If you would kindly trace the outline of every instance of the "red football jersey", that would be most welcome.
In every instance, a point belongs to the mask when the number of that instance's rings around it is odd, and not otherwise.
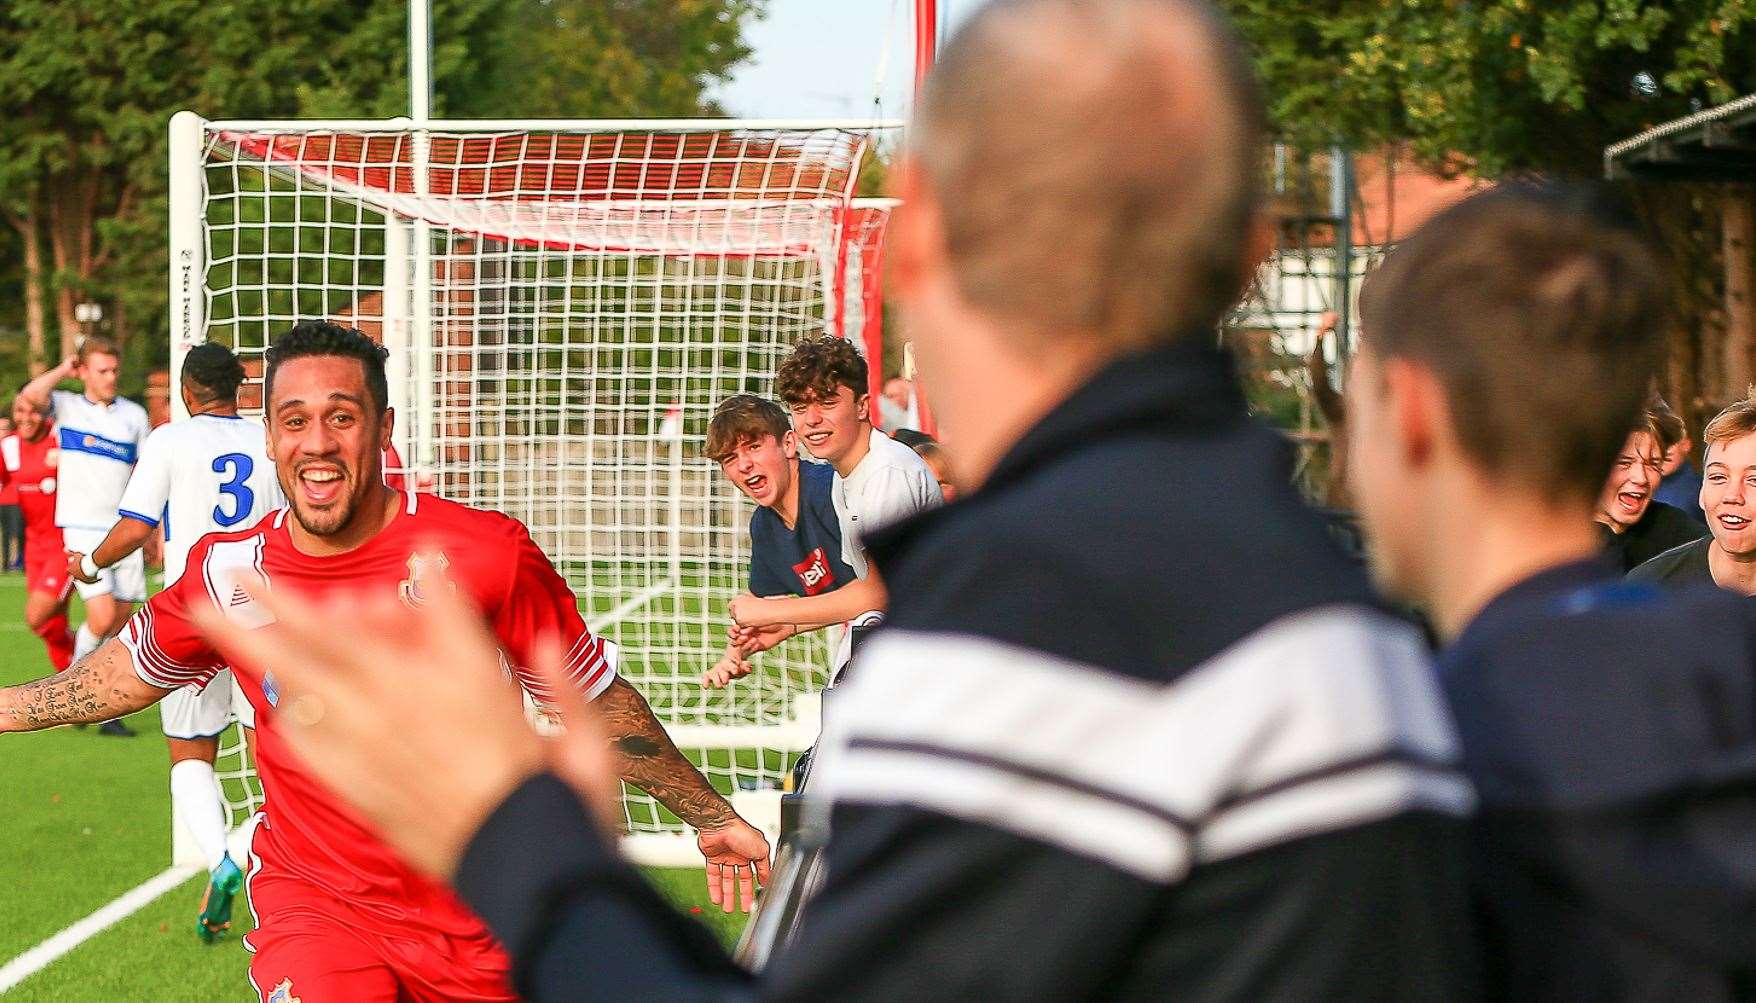
[[[40,540],[59,551],[62,545],[60,532],[55,523],[55,515],[59,449],[52,423],[45,422],[44,432],[35,440],[27,440],[15,433],[0,439],[0,482],[17,491],[28,540]]]
[[[430,495],[405,494],[397,515],[375,538],[349,553],[322,557],[302,554],[292,544],[286,508],[271,513],[251,530],[207,535],[190,552],[187,572],[176,583],[150,600],[128,623],[121,635],[143,680],[166,689],[209,680],[224,663],[190,621],[189,609],[205,603],[246,626],[261,626],[269,615],[234,585],[240,575],[256,576],[274,590],[294,590],[302,596],[384,589],[415,605],[440,588],[464,588],[491,625],[507,662],[527,690],[544,695],[525,666],[532,644],[547,634],[567,645],[567,672],[593,698],[615,680],[600,641],[592,636],[579,614],[575,596],[520,522],[499,513],[474,509]],[[486,937],[485,927],[446,889],[409,869],[370,832],[365,822],[308,772],[277,735],[275,682],[246,666],[235,677],[257,713],[257,768],[267,799],[251,845],[262,875],[296,879],[338,902],[346,902],[385,935],[414,924],[455,937]],[[409,686],[422,685],[418,666],[409,666]]]

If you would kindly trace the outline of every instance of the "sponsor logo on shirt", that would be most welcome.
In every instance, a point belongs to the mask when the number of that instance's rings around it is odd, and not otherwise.
[[[821,546],[812,550],[805,560],[792,566],[803,587],[803,594],[807,596],[815,595],[829,590],[833,583],[831,571],[827,557]]]
[[[437,594],[438,589],[447,588],[455,593],[456,585],[448,576],[449,561],[442,551],[412,553],[408,560],[409,577],[400,583],[400,593],[404,602],[413,607],[423,606]]]

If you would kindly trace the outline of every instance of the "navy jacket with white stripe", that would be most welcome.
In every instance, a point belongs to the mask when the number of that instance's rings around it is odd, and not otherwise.
[[[832,696],[811,789],[832,806],[827,878],[794,939],[758,980],[746,981],[632,883],[596,839],[556,848],[555,828],[579,813],[577,802],[549,777],[529,783],[491,818],[470,848],[458,885],[514,953],[520,990],[536,1000],[635,992],[650,997],[746,995],[788,999],[903,998],[1454,999],[1473,995],[1476,983],[1465,893],[1463,826],[1473,795],[1457,769],[1457,744],[1418,632],[1378,608],[1364,578],[1289,484],[1289,454],[1281,438],[1249,418],[1226,356],[1190,343],[1120,360],[1097,375],[1020,440],[977,494],[868,541],[892,596],[889,622],[861,649],[849,682]]]

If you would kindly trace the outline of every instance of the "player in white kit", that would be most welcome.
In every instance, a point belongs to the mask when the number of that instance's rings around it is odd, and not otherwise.
[[[209,532],[246,529],[283,503],[275,473],[267,455],[263,425],[238,415],[237,391],[246,374],[235,355],[222,345],[204,344],[191,349],[183,363],[180,392],[191,417],[157,428],[147,439],[119,505],[114,525],[89,554],[69,547],[69,574],[78,581],[92,582],[120,563],[138,559],[139,548],[162,525],[167,588],[182,576],[190,549]],[[171,760],[170,783],[174,810],[206,858],[211,877],[195,927],[201,940],[210,942],[228,926],[231,904],[243,877],[227,852],[225,811],[214,770],[219,736],[234,718],[248,728],[254,724],[250,706],[239,694],[229,671],[223,671],[204,687],[188,686],[171,693],[159,704]]]
[[[151,425],[143,407],[118,395],[119,351],[109,339],[95,336],[83,339],[76,354],[28,383],[20,393],[55,422],[59,463],[56,520],[67,548],[84,552],[94,548],[114,522],[118,503]],[[75,635],[75,661],[94,651],[100,642],[117,633],[145,596],[144,562],[138,553],[90,583],[75,583],[85,609],[85,620]],[[81,394],[54,389],[57,383],[72,377],[84,384]],[[99,730],[114,734],[133,734],[119,720],[104,723]]]

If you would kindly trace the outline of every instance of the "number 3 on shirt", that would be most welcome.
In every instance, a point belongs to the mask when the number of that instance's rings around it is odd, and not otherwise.
[[[229,514],[225,512],[225,497],[213,508],[212,517],[215,525],[224,528],[234,525],[246,518],[254,508],[254,492],[246,483],[253,471],[253,458],[247,454],[231,453],[216,457],[211,466],[215,473],[230,474],[230,479],[220,485],[221,494],[232,499],[232,510]]]

